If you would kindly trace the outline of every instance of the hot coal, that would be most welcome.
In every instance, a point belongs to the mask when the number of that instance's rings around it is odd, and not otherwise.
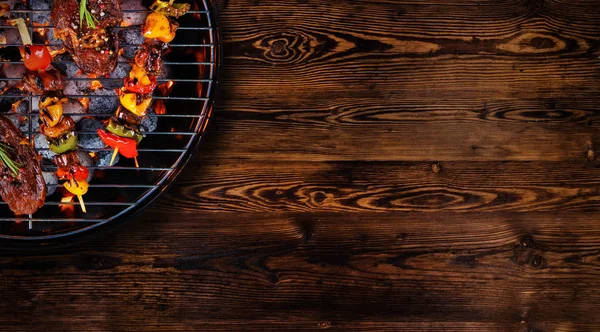
[[[104,129],[104,125],[98,120],[94,118],[84,118],[76,124],[76,129],[79,133],[78,140],[78,146],[88,149],[103,149],[105,145],[96,133],[98,129]],[[82,132],[88,132],[86,133],[81,133]]]
[[[68,114],[72,117],[75,122],[79,122],[87,112],[83,105],[77,100],[73,99],[69,99],[69,101],[63,105],[63,107],[64,113]],[[81,115],[73,115],[75,114],[83,114]]]
[[[113,151],[100,151],[96,153],[96,165],[100,167],[104,167],[111,166],[110,161],[112,157]],[[114,160],[113,165],[118,163],[120,157],[117,153],[117,155]]]
[[[46,184],[47,188],[47,192],[46,196],[49,196],[53,194],[56,190],[56,188],[58,184],[58,178],[54,172],[42,172],[42,175]]]
[[[40,10],[33,13],[33,22],[41,24],[50,24],[50,12],[49,12],[51,5],[49,1],[41,0],[31,0],[31,8],[35,10]]]
[[[158,118],[153,108],[151,107],[150,106],[146,112],[146,116],[142,119],[140,126],[141,131],[144,132],[152,132],[156,130],[157,126]]]
[[[77,151],[77,156],[78,154],[79,161],[82,165],[86,167],[90,167],[95,165],[95,163],[93,159],[89,154],[88,152],[81,151]],[[94,170],[90,169],[89,172],[88,178],[85,180],[88,182],[92,180],[94,175]]]
[[[89,107],[88,112],[91,113],[110,114],[114,113],[118,106],[119,102],[117,94],[114,90],[110,89],[98,89],[94,90],[92,94],[98,96],[107,96],[105,97],[93,97],[89,98]]]
[[[127,28],[121,30],[119,35],[121,39],[124,44],[140,45],[144,42],[144,38],[139,28]],[[122,56],[128,60],[132,60],[134,56],[136,51],[140,47],[124,47],[124,50]]]
[[[80,71],[74,62],[71,56],[67,54],[60,54],[55,57],[52,65],[61,72],[64,76],[69,77],[73,77]]]
[[[57,154],[49,149],[49,145],[47,140],[45,136],[40,134],[37,134],[34,139],[34,147],[41,156],[46,159],[52,160],[53,157]]]

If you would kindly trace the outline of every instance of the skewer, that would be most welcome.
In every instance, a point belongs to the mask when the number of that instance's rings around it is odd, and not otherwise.
[[[86,213],[87,211],[86,212],[86,207],[84,202],[83,197],[82,195],[77,195],[78,201],[79,199],[80,206],[83,212]]]
[[[134,160],[136,168],[139,168],[139,166],[137,158],[138,157],[134,157]]]
[[[23,43],[23,45],[31,45],[32,43],[31,37],[30,37],[28,28],[27,27],[23,18],[18,18],[15,20],[15,24],[16,24]]]
[[[115,148],[110,161],[109,165],[112,166],[115,159],[117,155],[119,150],[118,148],[119,147]]]

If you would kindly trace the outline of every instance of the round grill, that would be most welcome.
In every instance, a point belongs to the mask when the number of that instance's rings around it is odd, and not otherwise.
[[[168,186],[183,167],[199,142],[212,112],[219,62],[219,36],[217,28],[214,6],[210,0],[196,0],[189,13],[177,19],[180,25],[175,38],[170,44],[170,52],[164,59],[167,75],[159,78],[158,83],[171,90],[169,94],[153,93],[155,114],[148,118],[152,126],[156,120],[155,131],[147,132],[138,149],[139,168],[135,166],[133,160],[122,158],[113,166],[98,166],[88,167],[95,172],[84,201],[88,212],[82,213],[76,200],[67,202],[59,191],[47,197],[44,207],[30,217],[16,218],[4,202],[0,202],[0,238],[9,243],[22,242],[22,240],[44,241],[86,232],[108,223],[112,224],[144,208]],[[26,18],[31,34],[47,34],[54,29],[51,24],[46,26],[32,25],[36,18],[51,15],[48,8],[41,9],[44,0],[29,0],[24,10],[11,10],[11,14]],[[100,120],[107,119],[114,114],[114,108],[110,112],[95,113],[91,105],[107,99],[118,106],[118,97],[113,94],[69,92],[64,89],[68,99],[76,99],[91,106],[85,116],[94,117]],[[18,115],[26,125],[22,130],[33,144],[38,131],[36,124],[38,112],[31,107],[39,96],[33,95],[16,97],[2,94],[0,100],[7,99],[11,102],[16,99],[28,100],[28,109]],[[99,82],[104,87],[122,85],[124,75],[118,75],[118,70],[108,78],[78,77],[69,76],[64,78],[65,84],[75,84],[79,81]],[[121,47],[127,52],[132,52],[141,45],[123,39],[123,31],[140,29],[142,25],[121,26]],[[124,17],[150,13],[147,7],[143,10],[129,9],[123,6]],[[111,149],[91,149],[79,148],[83,151],[108,154]],[[56,165],[42,162],[43,171],[56,171]],[[0,82],[21,81],[21,77],[2,76]],[[9,61],[3,58],[3,66],[12,65],[23,66],[21,61]],[[4,52],[22,45],[7,43]],[[79,135],[94,135],[94,131],[78,130]],[[6,31],[17,28],[6,24],[0,27]],[[117,68],[130,62],[120,59]],[[81,112],[73,115],[65,111],[65,115],[82,116]],[[37,152],[43,152],[45,148],[36,147]],[[60,45],[49,42],[45,45]]]

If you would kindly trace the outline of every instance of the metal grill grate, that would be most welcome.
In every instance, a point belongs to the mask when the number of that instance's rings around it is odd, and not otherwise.
[[[139,168],[135,168],[132,161],[122,158],[115,166],[94,166],[88,168],[96,173],[86,196],[87,213],[81,213],[77,202],[61,202],[62,195],[58,192],[47,197],[45,206],[29,218],[15,218],[5,202],[0,202],[0,238],[19,240],[42,240],[66,236],[87,231],[122,217],[142,208],[160,194],[183,166],[198,143],[212,111],[212,103],[217,77],[219,49],[219,40],[212,4],[207,0],[197,0],[188,14],[178,19],[180,25],[176,37],[170,44],[170,52],[163,62],[168,70],[166,77],[159,77],[158,83],[174,82],[169,96],[154,96],[154,100],[163,100],[167,113],[151,115],[156,121],[156,130],[147,133],[139,148]],[[2,94],[0,100],[6,99],[10,102],[16,99],[28,100],[27,110],[21,113],[11,114],[25,124],[25,128],[21,128],[35,147],[34,139],[38,135],[37,120],[38,111],[33,108],[39,95],[16,96]],[[33,9],[41,7],[35,3],[42,0],[28,0],[27,9],[10,11],[12,15],[23,15],[27,20],[30,34],[36,45],[35,34],[48,35],[53,28],[51,24],[43,26],[32,25],[36,17],[50,16],[50,9]],[[83,115],[100,119],[107,119],[113,114],[115,109],[99,112],[91,107],[95,99],[110,100],[118,106],[118,97],[106,87],[107,94],[73,94],[65,93],[69,100],[87,98],[90,104],[90,111]],[[104,87],[122,84],[124,75],[102,78],[82,77],[65,77],[63,82],[86,82],[99,81]],[[22,77],[0,77],[0,83],[12,84],[21,81]],[[2,67],[15,65],[22,66],[22,61],[2,59]],[[81,151],[110,154],[113,150],[80,148]],[[124,10],[124,15],[149,13],[149,10]],[[137,48],[141,44],[121,42],[120,48]],[[48,163],[42,163],[43,171],[54,171],[57,167]],[[141,25],[121,26],[122,31],[140,29]],[[3,23],[0,28],[6,31],[17,28]],[[7,43],[4,51],[23,45]],[[78,130],[76,134],[95,134],[94,131]],[[120,60],[117,66],[128,66],[129,61]],[[40,45],[61,46],[61,43],[48,42]],[[66,112],[65,115],[78,116],[83,114]],[[36,147],[37,152],[42,152],[48,148]],[[70,64],[73,60],[60,62]]]

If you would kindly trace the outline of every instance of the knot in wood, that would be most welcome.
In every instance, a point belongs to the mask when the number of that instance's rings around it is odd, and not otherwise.
[[[519,241],[519,243],[523,248],[528,249],[532,248],[534,245],[534,243],[532,237],[528,235],[524,235]]]
[[[300,32],[291,31],[293,32],[286,32],[264,37],[256,46],[263,51],[263,55],[265,59],[272,62],[285,63],[295,63],[303,61],[309,56],[314,53],[314,45],[318,44],[313,37]]]
[[[540,268],[543,264],[543,258],[540,256],[534,256],[531,261],[531,266],[535,268]]]

